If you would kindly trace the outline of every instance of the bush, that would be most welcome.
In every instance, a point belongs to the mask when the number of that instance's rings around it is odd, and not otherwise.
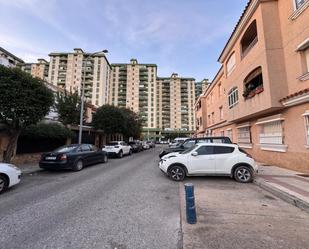
[[[73,138],[74,134],[72,131],[60,124],[54,123],[40,123],[36,125],[32,125],[28,127],[22,132],[21,136],[26,137],[24,138],[41,139],[43,138],[48,139],[62,139]]]

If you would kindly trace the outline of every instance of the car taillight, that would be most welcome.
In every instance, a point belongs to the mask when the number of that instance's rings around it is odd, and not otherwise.
[[[67,156],[68,155],[64,154],[60,156],[60,160],[63,161],[67,160]]]

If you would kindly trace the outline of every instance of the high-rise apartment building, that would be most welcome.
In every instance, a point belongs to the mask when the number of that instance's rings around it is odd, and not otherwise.
[[[0,65],[2,65],[8,67],[14,67],[19,66],[19,65],[24,63],[24,61],[11,53],[1,47],[0,48]]]
[[[36,63],[25,63],[21,65],[21,69],[26,72],[30,74],[34,77],[36,77],[46,81],[48,80],[49,67],[49,63],[44,59],[38,59],[38,62]]]
[[[112,64],[112,71],[110,87],[109,103],[116,106],[128,108],[140,114],[144,121],[144,128],[156,128],[157,120],[156,112],[157,106],[156,92],[157,86],[156,80],[157,70],[157,64],[139,64],[136,59],[131,59],[130,63],[126,64]]]
[[[210,84],[209,80],[208,79],[204,79],[200,82],[196,82],[195,85],[195,95],[196,101],[200,95],[205,91]]]
[[[81,49],[77,48],[71,53],[62,53],[54,52],[49,54],[50,58],[50,61],[48,77],[48,82],[59,87],[71,92],[79,91],[80,93],[83,80],[85,80],[85,97],[87,101],[96,106],[100,106],[108,103],[111,67],[104,53],[100,53],[94,54],[86,53]]]
[[[195,128],[194,107],[195,97],[195,78],[184,78],[178,77],[178,74],[174,73],[169,77],[157,77],[157,97],[158,101],[157,116],[157,125],[159,129],[166,130],[174,130],[193,131]]]

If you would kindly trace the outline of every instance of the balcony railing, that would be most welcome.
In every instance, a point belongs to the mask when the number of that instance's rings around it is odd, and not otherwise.
[[[243,52],[242,50],[241,58],[243,59],[255,45],[258,41],[258,37],[256,36],[249,45]]]

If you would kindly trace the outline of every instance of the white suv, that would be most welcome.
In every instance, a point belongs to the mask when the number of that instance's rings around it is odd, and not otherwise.
[[[132,155],[132,147],[123,141],[113,141],[104,146],[103,146],[102,150],[106,152],[109,155],[113,155],[119,157],[117,158],[122,158],[124,154],[125,155]]]
[[[254,175],[258,170],[257,164],[251,156],[234,144],[211,143],[199,143],[187,150],[179,153],[177,152],[163,156],[159,163],[159,168],[175,181],[182,181],[186,176],[201,175],[228,175],[232,177],[236,180],[243,183],[252,182]]]

